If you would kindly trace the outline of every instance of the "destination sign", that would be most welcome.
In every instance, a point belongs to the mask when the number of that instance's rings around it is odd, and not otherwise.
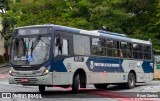
[[[18,33],[16,34],[21,35],[29,35],[42,34],[50,34],[52,30],[51,28],[45,27],[35,27],[37,28],[33,27],[31,28],[22,28],[18,29]]]

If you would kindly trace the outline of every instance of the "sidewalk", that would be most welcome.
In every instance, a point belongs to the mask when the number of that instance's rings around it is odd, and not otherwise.
[[[8,67],[8,63],[3,63],[5,64],[0,64],[0,68],[4,67]]]
[[[0,74],[4,74],[8,73],[9,67],[8,68],[8,63],[4,63],[6,64],[1,64],[0,67]]]

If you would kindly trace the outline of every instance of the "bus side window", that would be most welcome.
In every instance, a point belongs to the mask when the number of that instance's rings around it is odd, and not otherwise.
[[[143,54],[143,59],[147,59],[147,58],[146,54]]]
[[[119,55],[122,59],[123,57],[123,53],[121,49],[119,51]]]
[[[142,51],[143,53],[143,59],[148,60],[152,59],[151,58],[151,50],[150,52],[151,48],[150,50],[151,47],[147,45],[143,45]]]
[[[61,54],[62,54],[62,47],[58,44],[60,43],[60,39],[59,38],[55,38],[55,50],[54,48],[55,52],[55,56]]]
[[[68,55],[68,40],[67,39],[63,39],[63,45],[62,50],[62,54],[67,55]]]
[[[74,49],[73,47],[74,53],[74,54],[79,55],[90,55],[90,46],[89,48],[90,44],[90,40],[88,36],[78,35],[74,34],[73,37],[73,45]]]
[[[131,58],[132,58],[132,51],[129,51],[128,53],[128,57]]]
[[[61,41],[60,43],[61,39],[59,38],[55,38],[55,55],[64,54],[64,55],[68,55],[68,40],[66,39],[62,39],[62,43]]]

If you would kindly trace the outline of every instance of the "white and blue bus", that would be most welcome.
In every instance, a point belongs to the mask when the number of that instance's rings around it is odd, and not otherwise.
[[[105,89],[110,84],[119,84],[124,86],[127,88],[131,88],[135,87],[135,84],[145,82],[151,81],[153,78],[153,66],[152,43],[149,41],[147,41],[130,38],[125,35],[101,30],[85,30],[62,26],[58,25],[49,24],[45,25],[37,25],[21,27],[15,29],[12,35],[12,42],[10,56],[9,84],[18,84],[32,86],[38,86],[40,92],[44,92],[46,87],[58,86],[65,87],[72,87],[72,92],[77,94],[80,88],[85,88],[87,84],[93,84],[96,88],[101,89]]]

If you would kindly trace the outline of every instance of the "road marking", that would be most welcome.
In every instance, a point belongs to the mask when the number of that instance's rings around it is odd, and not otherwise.
[[[65,88],[60,87],[56,86],[51,87],[59,90],[62,90],[69,91],[73,89],[71,87]],[[78,89],[82,91],[83,90],[91,90],[95,88],[80,88]]]
[[[101,96],[107,98],[112,98],[119,101],[131,101],[131,98],[126,98],[126,95],[121,95],[120,93],[105,91],[101,91],[97,89],[93,88],[79,88],[80,92],[81,91],[85,90],[83,91],[88,90],[90,91],[88,92],[89,94]],[[56,86],[54,86],[52,87],[59,90],[68,91],[72,90],[72,88],[71,87],[65,88],[60,87]],[[98,91],[95,91],[96,89]],[[93,89],[94,91],[92,91]]]
[[[123,101],[131,101],[131,98],[133,98],[129,95],[124,95],[123,93],[119,92],[120,93],[116,92],[104,91],[94,91],[90,92],[90,94],[97,95],[108,98],[112,98],[116,100]]]
[[[7,78],[8,78],[9,75],[7,74],[0,74],[0,78],[4,78],[2,79]]]

